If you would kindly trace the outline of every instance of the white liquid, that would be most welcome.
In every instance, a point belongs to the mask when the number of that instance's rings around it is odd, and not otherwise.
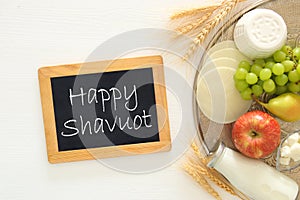
[[[298,186],[296,182],[290,178],[279,172],[274,169],[261,161],[254,159],[248,158],[244,156],[237,152],[225,147],[221,154],[212,161],[214,162],[209,165],[213,167],[227,178],[230,182],[234,186],[247,196],[255,200],[295,200],[297,196],[298,192]]]

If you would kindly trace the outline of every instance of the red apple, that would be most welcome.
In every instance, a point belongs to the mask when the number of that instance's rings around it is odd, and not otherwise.
[[[232,132],[232,139],[235,146],[241,153],[249,157],[254,158],[263,158],[271,154],[278,146],[280,142],[280,138],[281,132],[279,123],[271,116],[265,112],[259,111],[252,111],[246,113],[237,119],[233,127]]]

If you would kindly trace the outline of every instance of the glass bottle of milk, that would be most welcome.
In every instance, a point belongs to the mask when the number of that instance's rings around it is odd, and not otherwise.
[[[259,160],[246,157],[239,153],[228,148],[221,144],[219,148],[208,165],[208,166],[214,168],[224,176],[234,186],[244,194],[250,198],[254,200],[295,200],[298,194],[298,186],[296,182],[278,171]]]

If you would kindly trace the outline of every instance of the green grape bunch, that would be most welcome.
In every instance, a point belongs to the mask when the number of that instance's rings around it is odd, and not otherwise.
[[[240,62],[236,71],[233,78],[235,83],[235,87],[240,93],[242,98],[246,100],[250,100],[254,98],[259,98],[262,94],[266,93],[272,95],[279,95],[287,92],[291,92],[296,93],[300,92],[300,47],[293,48],[288,45],[284,45],[281,49],[276,51],[273,55],[268,58],[262,59],[262,58],[254,60],[253,64],[251,64],[247,61],[244,60]]]

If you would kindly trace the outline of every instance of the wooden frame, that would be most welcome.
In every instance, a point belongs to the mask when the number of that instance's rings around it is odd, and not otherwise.
[[[97,159],[111,157],[124,156],[141,154],[152,153],[170,150],[171,146],[170,132],[166,94],[166,90],[164,80],[164,74],[162,56],[147,56],[149,57],[144,57],[121,59],[109,61],[105,61],[85,63],[66,65],[43,67],[38,70],[38,72],[42,105],[44,126],[46,139],[48,159],[50,163],[55,163],[77,161],[84,160]],[[123,145],[106,147],[76,150],[66,151],[59,151],[58,146],[54,110],[52,94],[52,90],[50,78],[55,77],[105,72],[136,69],[149,67],[150,65],[153,71],[154,87],[156,100],[156,104],[164,108],[164,113],[157,111],[158,126],[160,141],[136,144]]]

